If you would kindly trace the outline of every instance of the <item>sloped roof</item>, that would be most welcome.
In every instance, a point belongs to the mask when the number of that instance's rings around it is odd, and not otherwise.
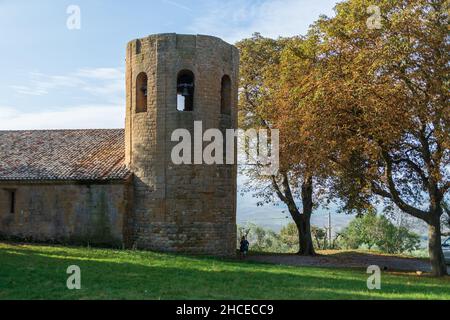
[[[96,181],[119,180],[127,178],[130,174],[124,163],[125,154],[124,133],[123,129],[96,130],[52,130],[30,131],[0,131],[0,181],[19,181],[23,180],[34,181],[85,181],[89,180]]]

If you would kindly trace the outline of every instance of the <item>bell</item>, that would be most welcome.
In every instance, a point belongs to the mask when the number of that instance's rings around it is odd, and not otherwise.
[[[143,86],[142,85],[141,90],[146,98],[147,96],[147,86]]]
[[[189,96],[190,96],[189,90],[187,86],[188,85],[185,85],[182,92],[182,96],[186,97]]]

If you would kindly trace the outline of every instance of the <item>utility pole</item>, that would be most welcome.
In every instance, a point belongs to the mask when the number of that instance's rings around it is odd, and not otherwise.
[[[333,247],[332,246],[332,226],[331,215],[331,211],[329,211],[328,214],[328,240],[329,248]]]

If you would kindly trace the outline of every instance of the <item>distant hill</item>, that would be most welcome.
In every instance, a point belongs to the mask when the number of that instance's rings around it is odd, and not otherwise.
[[[262,227],[270,229],[277,232],[281,230],[281,228],[292,221],[289,213],[284,205],[280,203],[279,205],[267,205],[260,207],[257,206],[257,199],[253,198],[251,194],[247,194],[243,196],[239,195],[238,200],[237,220],[239,225],[244,225],[247,223],[253,223]],[[332,211],[332,224],[333,232],[339,231],[346,227],[355,216],[338,213],[337,207],[332,206],[327,209],[319,209],[312,215],[312,224],[319,227],[328,227],[328,211]],[[408,219],[414,220],[410,224],[412,230],[420,235],[424,241],[428,238],[428,231],[426,223],[419,220],[408,216]]]

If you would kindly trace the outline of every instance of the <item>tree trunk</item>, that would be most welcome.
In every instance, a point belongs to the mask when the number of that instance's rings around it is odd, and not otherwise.
[[[440,277],[447,275],[447,269],[442,248],[441,237],[441,224],[439,218],[434,218],[429,224],[429,252],[431,263],[433,276]]]
[[[302,195],[303,213],[300,212],[294,199],[289,183],[288,175],[284,172],[283,177],[282,184],[284,191],[284,195],[274,177],[272,177],[272,184],[276,191],[278,196],[288,207],[290,213],[297,227],[299,236],[299,246],[300,246],[298,254],[306,256],[314,256],[315,252],[311,232],[311,226],[310,221],[313,208],[313,181],[312,177],[306,177],[302,185]]]
[[[310,217],[305,215],[302,215],[300,219],[298,219],[298,223],[296,222],[297,227],[299,232],[299,244],[300,246],[298,254],[304,256],[312,256],[316,255],[311,234],[311,230]]]
[[[299,244],[300,246],[298,254],[305,256],[312,256],[316,255],[313,243],[311,232],[311,225],[310,221],[312,213],[313,207],[313,182],[311,177],[306,177],[302,185],[302,195],[303,213],[296,222],[299,233]]]

